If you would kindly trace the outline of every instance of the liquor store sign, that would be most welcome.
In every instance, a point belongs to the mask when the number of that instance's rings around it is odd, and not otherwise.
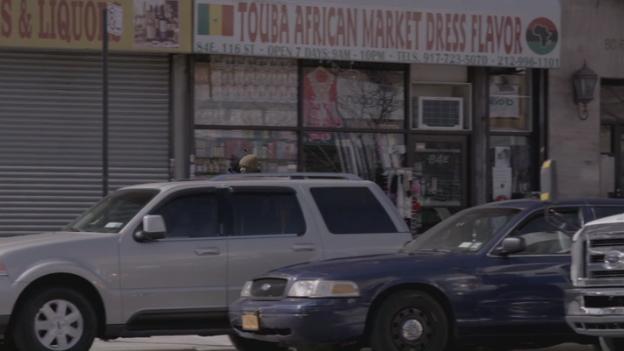
[[[108,26],[111,50],[123,51],[192,52],[192,5],[190,0],[17,0],[0,0],[0,47],[70,49],[91,49],[98,50],[102,47],[103,19],[103,10],[108,9]]]
[[[560,66],[561,27],[560,22],[561,8],[558,0],[527,0],[523,1],[477,0],[478,10],[469,10],[463,0],[437,0],[433,10],[417,2],[405,0],[406,5],[399,7],[369,6],[357,5],[357,1],[350,1],[353,5],[342,3],[310,3],[294,1],[195,0],[195,22],[194,51],[200,53],[242,55],[330,60],[444,64],[476,66],[525,67],[554,68]]]

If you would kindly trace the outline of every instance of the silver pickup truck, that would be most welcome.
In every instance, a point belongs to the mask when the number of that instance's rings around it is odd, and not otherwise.
[[[372,182],[336,177],[332,179],[302,179],[242,176],[208,181],[189,181],[142,185],[125,188],[104,199],[61,232],[0,239],[0,333],[5,336],[4,348],[25,351],[88,351],[95,337],[106,338],[184,334],[213,335],[230,333],[226,307],[237,298],[246,280],[275,268],[308,261],[358,255],[395,252],[412,238],[400,215],[379,187]],[[263,348],[250,340],[233,339],[238,349],[255,350]]]
[[[571,276],[573,287],[567,293],[567,321],[576,332],[581,334],[600,337],[600,343],[603,351],[624,351],[624,215],[617,215],[588,223],[575,235],[572,251],[572,265]]]

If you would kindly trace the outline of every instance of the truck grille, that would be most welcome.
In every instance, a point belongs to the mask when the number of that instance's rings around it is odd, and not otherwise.
[[[284,296],[285,292],[288,282],[289,281],[285,279],[269,278],[260,279],[254,280],[251,289],[251,294],[253,297],[264,298],[279,298]]]
[[[590,247],[594,248],[595,247],[605,247],[620,246],[624,247],[624,238],[611,238],[607,239],[595,239],[590,241]]]
[[[604,286],[609,285],[615,280],[624,278],[624,232],[621,232],[621,227],[617,229],[612,226],[605,226],[593,228],[584,233],[582,247],[583,257],[583,262],[577,262],[578,277],[585,280],[585,286],[600,285]],[[619,254],[622,258],[617,258]]]

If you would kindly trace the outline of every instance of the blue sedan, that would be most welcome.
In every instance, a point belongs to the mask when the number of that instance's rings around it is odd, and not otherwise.
[[[540,348],[565,342],[594,343],[595,339],[577,335],[565,322],[564,292],[570,283],[569,274],[571,237],[584,223],[602,217],[624,212],[624,200],[595,200],[569,201],[551,204],[533,200],[519,200],[485,205],[462,211],[434,227],[408,244],[398,254],[340,259],[299,265],[276,270],[247,283],[241,294],[241,298],[230,307],[230,321],[237,335],[234,339],[237,349],[258,351],[283,350],[292,346],[300,350],[315,349],[345,350],[369,347],[376,351],[425,351],[466,350],[473,346],[493,346],[498,350],[518,348]]]

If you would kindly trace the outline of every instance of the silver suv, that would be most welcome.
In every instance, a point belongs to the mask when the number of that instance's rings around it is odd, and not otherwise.
[[[299,177],[235,176],[211,180],[150,184],[125,188],[104,199],[61,232],[0,239],[0,324],[7,348],[15,347],[21,351],[45,350],[66,351],[88,350],[96,337],[104,338],[186,334],[211,335],[230,333],[226,307],[237,298],[245,281],[274,268],[308,261],[367,254],[394,252],[412,238],[408,228],[385,194],[374,183],[339,176],[326,179],[304,176]],[[241,348],[245,348],[245,340],[233,340]]]

